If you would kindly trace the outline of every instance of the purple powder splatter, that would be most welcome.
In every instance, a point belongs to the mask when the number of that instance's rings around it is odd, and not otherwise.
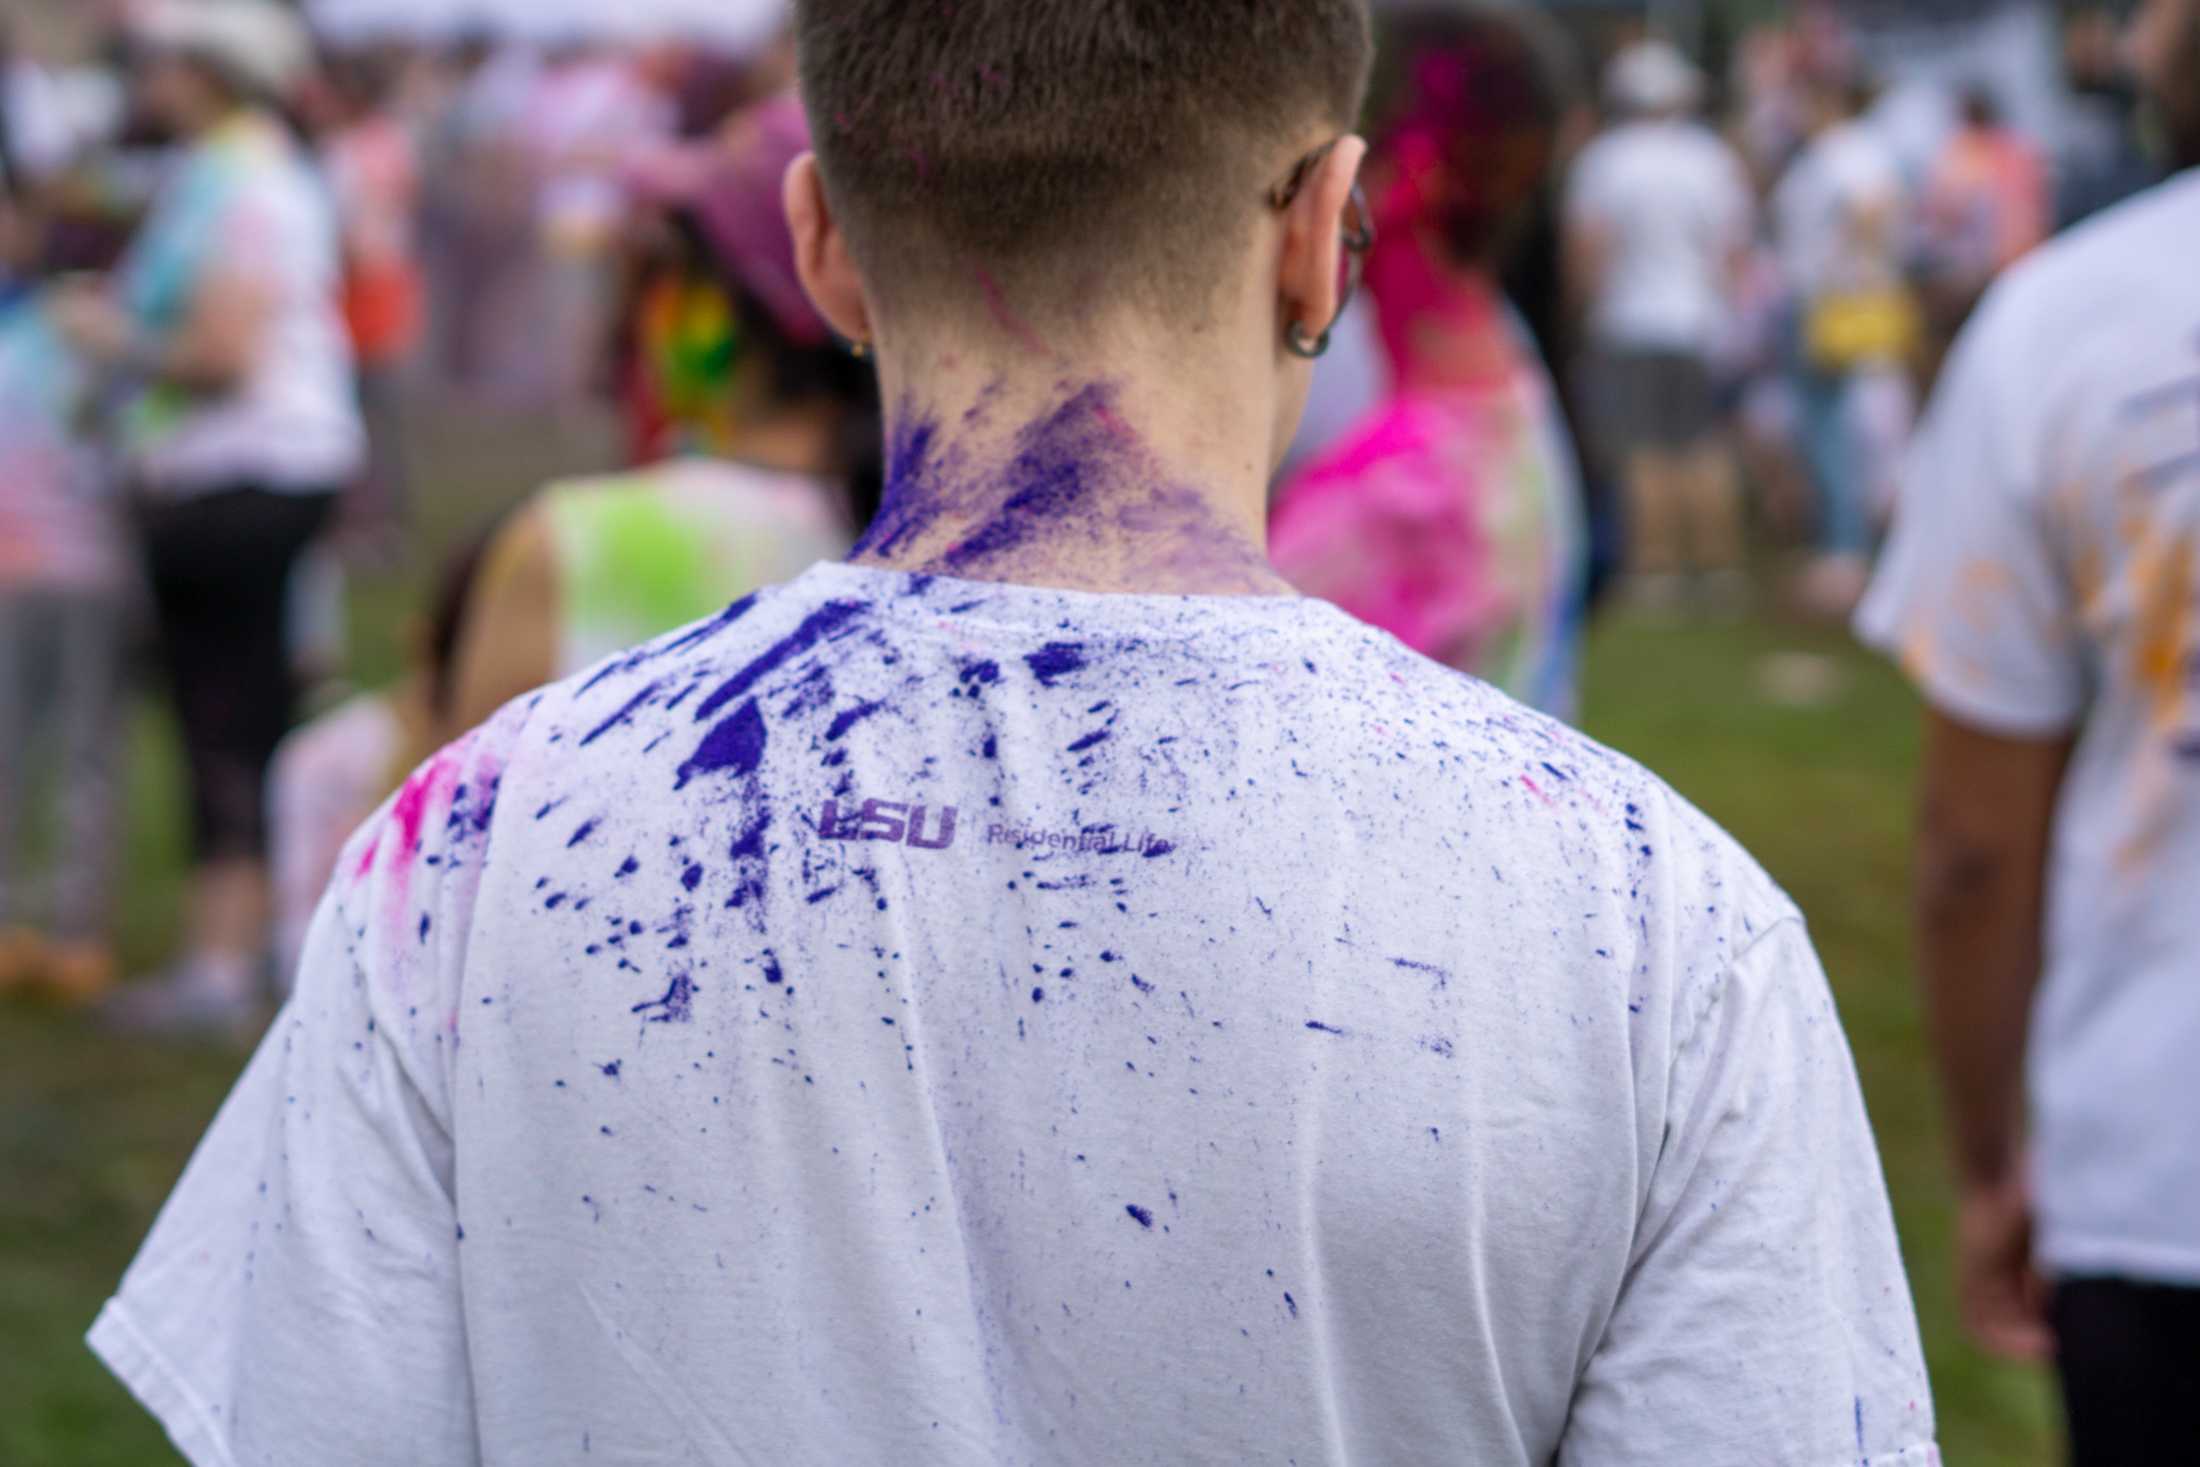
[[[656,1009],[646,1022],[654,1023],[687,1023],[692,1021],[692,1003],[695,987],[689,975],[683,974],[674,977],[665,994],[659,999],[634,1005],[630,1011],[638,1015]]]
[[[1307,1030],[1343,1037],[1346,1031],[1318,1021],[1310,1020],[1304,1025]]]
[[[1126,1204],[1125,1212],[1144,1229],[1151,1230],[1154,1225],[1154,1218],[1151,1210],[1136,1204]]]
[[[684,789],[697,774],[753,774],[761,764],[765,753],[767,736],[761,708],[754,698],[707,735],[695,753],[678,771],[676,789]]]
[[[870,701],[844,711],[837,716],[830,725],[825,736],[827,742],[837,742],[859,724],[881,712],[887,706],[881,701]]]
[[[1393,963],[1398,969],[1423,973],[1436,978],[1438,987],[1447,987],[1451,975],[1448,970],[1436,965],[1400,958],[1393,958]]]
[[[585,696],[599,685],[617,675],[630,672],[655,659],[675,654],[707,642],[742,619],[755,605],[758,598],[752,594],[729,607],[715,618],[692,629],[662,647],[643,647],[624,659],[609,663],[595,674],[580,690],[580,696]]]
[[[1160,553],[1184,573],[1273,591],[1281,586],[1257,543],[1218,520],[1205,492],[1171,480],[1167,466],[1142,443],[1136,430],[1117,408],[1118,386],[1106,381],[1079,384],[1066,379],[1058,384],[1059,400],[1016,429],[1004,445],[951,437],[911,398],[903,398],[891,418],[888,477],[881,512],[853,555],[856,560],[891,561],[920,553],[924,570],[970,579],[1003,579],[1028,571],[1066,536],[1129,536],[1168,548]],[[980,395],[961,420],[973,436],[982,431],[1000,391],[998,384]]]
[[[717,617],[693,629],[661,648],[656,649],[652,655],[659,656],[673,655],[708,642],[743,619],[757,605],[758,595],[752,594],[732,604]]]
[[[1018,435],[1014,455],[1003,476],[1010,491],[994,513],[940,558],[943,566],[957,571],[990,562],[1038,537],[1057,532],[1065,522],[1085,512],[1095,492],[1127,477],[1119,420],[1112,411],[1114,388],[1106,384],[1093,384],[1072,396],[1052,413],[1029,424]]]
[[[766,839],[773,820],[769,810],[752,791],[752,799],[757,807],[748,824],[730,846],[729,855],[736,865],[734,888],[726,904],[728,910],[752,909],[752,924],[761,932],[764,919],[763,909],[768,889],[768,853]]]
[[[611,732],[629,722],[635,713],[657,693],[662,686],[662,679],[648,684],[617,711],[586,735],[580,742],[580,747],[589,747]]]
[[[698,708],[695,720],[704,722],[749,692],[754,686],[793,659],[808,652],[870,610],[868,602],[833,601],[813,612],[796,630],[764,652],[714,692]]]
[[[1060,679],[1067,677],[1085,668],[1084,645],[1071,643],[1051,643],[1024,658],[1027,666],[1044,687],[1053,688]]]
[[[890,557],[927,531],[944,510],[944,471],[951,463],[933,456],[939,433],[937,424],[907,411],[897,414],[889,436],[887,475],[879,514],[853,552],[856,557]]]

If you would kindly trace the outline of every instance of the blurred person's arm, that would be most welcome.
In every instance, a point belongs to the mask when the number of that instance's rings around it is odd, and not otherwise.
[[[1605,288],[1614,248],[1613,234],[1600,196],[1606,187],[1602,181],[1610,155],[1593,142],[1577,158],[1566,186],[1560,220],[1563,243],[1562,267],[1564,306],[1569,319],[1576,322],[1586,319]]]
[[[1918,869],[1922,978],[1951,1126],[1961,1199],[1957,1276],[1966,1322],[1982,1344],[1999,1353],[2038,1359],[2047,1344],[2041,1291],[2031,1263],[2031,1202],[2025,1169],[2024,1062],[2032,997],[2041,977],[2049,855],[2058,794],[2093,694],[2062,524],[2046,504],[2055,417],[2035,365],[2053,354],[2031,296],[2006,290],[1991,296],[1959,340],[1910,457],[1894,532],[1858,624],[1864,639],[1897,655],[1931,709]]]
[[[200,392],[217,393],[238,387],[252,371],[275,310],[275,295],[267,285],[241,272],[213,276],[194,295],[191,311],[180,328],[166,337],[149,336],[130,314],[99,287],[87,284],[64,287],[52,306],[59,329],[93,362]]]
[[[485,723],[508,703],[556,680],[561,673],[562,601],[555,541],[548,513],[539,502],[517,516],[488,553],[481,572],[481,585],[465,621],[456,656],[448,727],[441,732],[447,738]]]
[[[1578,321],[1586,318],[1603,292],[1608,275],[1613,247],[1609,231],[1602,227],[1571,219],[1566,227],[1565,260],[1566,307],[1570,318]]]
[[[1916,874],[1919,958],[1928,1022],[1951,1125],[1962,1201],[1960,1224],[1965,1265],[1958,1283],[1966,1322],[1987,1349],[2018,1358],[2045,1358],[2052,1344],[2044,1321],[2044,1292],[2032,1269],[2029,1192],[2024,1173],[2024,1065],[2032,1005],[2041,974],[2048,871],[2055,811],[2075,743],[2071,737],[2032,740],[1997,737],[1938,711],[1929,715]]]
[[[1727,155],[1728,173],[1725,183],[1726,237],[1723,282],[1729,302],[1738,304],[1746,300],[1752,290],[1760,232],[1759,202],[1751,184],[1747,163],[1730,149]]]
[[[1892,194],[1879,194],[1860,202],[1850,220],[1848,232],[1849,247],[1853,256],[1866,259],[1877,258],[1889,253],[1896,240],[1900,200]]]

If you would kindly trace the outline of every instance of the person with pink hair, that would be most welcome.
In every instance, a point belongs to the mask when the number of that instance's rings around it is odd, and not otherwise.
[[[1375,238],[1366,271],[1395,385],[1386,402],[1285,487],[1271,521],[1274,564],[1300,591],[1329,600],[1435,660],[1487,680],[1526,703],[1563,716],[1573,713],[1586,560],[1578,475],[1551,378],[1497,280],[1524,219],[1557,163],[1565,106],[1564,55],[1532,18],[1490,9],[1446,7],[1409,11],[1393,20],[1390,77],[1379,85],[1372,216]]]

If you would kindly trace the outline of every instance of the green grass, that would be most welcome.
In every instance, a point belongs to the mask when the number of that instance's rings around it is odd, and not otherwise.
[[[1764,623],[1688,628],[1622,618],[1601,628],[1591,650],[1589,723],[1594,733],[1659,770],[1754,849],[1810,914],[1853,1039],[1885,1155],[1934,1371],[1946,1458],[1957,1467],[2043,1467],[2052,1460],[2052,1399],[2038,1373],[1990,1365],[1963,1343],[1955,1323],[1948,1266],[1951,1199],[1908,963],[1906,838],[1916,731],[1916,707],[1898,680],[1835,633]],[[140,1467],[174,1462],[159,1433],[83,1349],[80,1338],[140,1240],[239,1066],[237,1058],[119,1042],[72,1018],[0,1009],[0,1463],[8,1467]],[[405,622],[437,552],[545,474],[600,458],[601,438],[590,425],[505,424],[446,408],[417,427],[418,461],[439,470],[420,485],[421,543],[401,571],[355,588],[354,674],[370,685],[397,667]],[[164,954],[180,916],[181,783],[166,722],[148,710],[133,729],[125,946],[133,966],[151,966]],[[1781,707],[1760,690],[1765,659],[1795,651],[1826,657],[1838,671],[1840,691],[1831,706],[1805,712]]]

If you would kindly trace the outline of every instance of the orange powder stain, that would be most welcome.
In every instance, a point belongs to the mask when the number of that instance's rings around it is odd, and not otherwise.
[[[2149,695],[2151,723],[2159,730],[2168,730],[2179,720],[2187,693],[2187,669],[2195,647],[2196,546],[2193,537],[2151,538],[2143,543],[2133,572],[2139,595],[2132,678]]]
[[[2178,736],[2188,697],[2188,670],[2197,647],[2195,591],[2200,579],[2200,554],[2191,535],[2176,537],[2156,533],[2140,537],[2131,575],[2137,594],[2131,674],[2135,686],[2147,697],[2149,730],[2164,743]],[[2172,804],[2167,786],[2173,776],[2168,761],[2151,759],[2142,763],[2133,795],[2139,828],[2117,853],[2117,869],[2130,875],[2149,865],[2167,835]]]

